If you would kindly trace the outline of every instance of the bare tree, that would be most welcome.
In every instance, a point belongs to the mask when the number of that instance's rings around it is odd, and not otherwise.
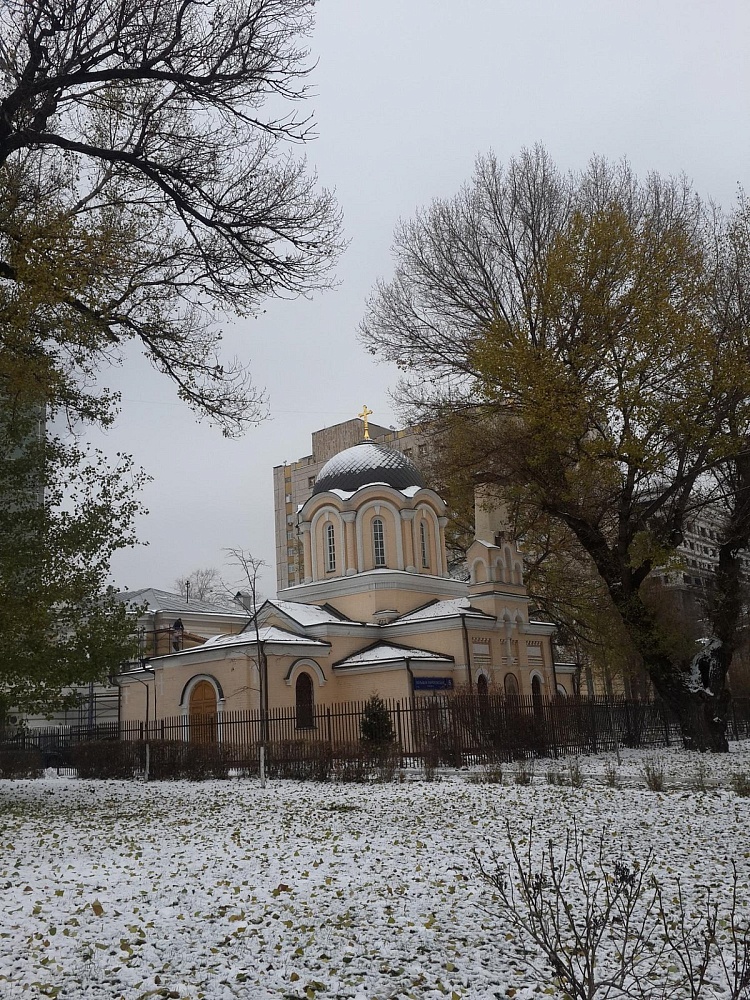
[[[235,606],[231,589],[222,578],[218,570],[214,567],[202,567],[194,570],[187,576],[177,578],[173,584],[179,594],[187,599],[206,601],[225,606],[231,604]]]
[[[241,547],[225,548],[231,564],[241,571],[244,583],[248,587],[251,607],[247,609],[252,615],[252,621],[256,639],[256,652],[260,683],[261,743],[264,748],[268,741],[268,675],[267,658],[260,631],[258,616],[260,597],[258,585],[259,573],[268,566],[265,561],[252,555]],[[261,766],[261,779],[265,781],[263,766]]]
[[[0,387],[10,391],[34,381],[42,398],[102,418],[108,411],[81,387],[100,363],[118,355],[125,341],[138,338],[152,363],[176,382],[181,398],[231,432],[264,416],[264,399],[239,363],[219,359],[217,317],[229,313],[255,313],[266,296],[295,296],[326,285],[340,245],[338,211],[332,197],[288,150],[312,138],[312,122],[291,107],[306,96],[310,60],[301,41],[312,27],[312,0],[107,0],[6,0],[0,25],[0,321],[13,324],[0,362]]]

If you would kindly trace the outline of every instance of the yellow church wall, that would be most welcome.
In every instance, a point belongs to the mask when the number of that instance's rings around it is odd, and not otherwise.
[[[404,668],[396,670],[384,670],[376,673],[338,674],[335,679],[336,698],[331,700],[346,701],[365,701],[375,693],[385,700],[392,699],[402,699],[408,697],[410,693],[410,683],[409,676]]]

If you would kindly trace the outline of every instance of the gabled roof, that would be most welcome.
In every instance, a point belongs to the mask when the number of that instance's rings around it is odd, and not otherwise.
[[[403,661],[407,659],[411,660],[432,662],[436,665],[453,666],[454,658],[447,654],[440,654],[435,652],[388,642],[378,641],[362,650],[343,659],[333,664],[334,668],[344,669],[349,668]]]
[[[391,626],[415,622],[424,622],[430,620],[463,617],[494,620],[493,616],[471,607],[468,597],[459,598],[440,601],[435,599],[424,606],[406,614],[390,623]]]
[[[351,620],[327,604],[322,606],[306,604],[275,599],[268,599],[258,611],[261,616],[265,607],[274,608],[290,619],[303,627],[324,624],[351,622]],[[252,622],[244,630],[253,630]]]
[[[218,614],[246,619],[248,615],[244,610],[219,605],[211,602],[195,599],[188,601],[183,596],[154,588],[145,588],[135,591],[121,591],[114,596],[118,601],[136,606],[147,604],[148,611],[157,612],[161,611],[178,614],[200,613],[205,614]]]
[[[297,645],[314,645],[324,647],[330,646],[326,642],[306,637],[275,626],[261,625],[258,631],[258,637],[262,643]],[[193,651],[211,648],[231,646],[253,646],[256,642],[255,628],[248,631],[244,631],[238,635],[220,635],[209,638],[202,646],[194,647]]]

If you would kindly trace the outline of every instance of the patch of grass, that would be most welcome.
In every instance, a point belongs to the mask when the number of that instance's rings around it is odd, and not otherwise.
[[[481,771],[472,773],[468,777],[469,783],[474,784],[498,784],[502,785],[504,782],[504,775],[502,767],[499,763],[485,765]]]
[[[648,790],[656,792],[663,792],[665,789],[665,774],[663,764],[657,760],[648,760],[644,763],[643,772]]]
[[[620,774],[616,765],[612,763],[608,763],[605,765],[603,778],[605,786],[612,788],[619,788],[621,784]]]
[[[569,762],[567,767],[568,775],[568,782],[571,787],[578,788],[582,787],[584,783],[584,776],[578,758]]]
[[[582,787],[584,780],[583,773],[581,769],[579,761],[576,759],[569,762],[564,770],[559,770],[555,768],[549,768],[546,773],[546,780],[548,784],[561,787],[573,787],[578,788]]]
[[[534,775],[534,765],[533,761],[527,760],[521,760],[516,763],[513,776],[514,782],[518,785],[531,785]]]
[[[730,780],[731,786],[736,795],[743,797],[750,797],[750,776],[744,771],[733,772]]]
[[[709,788],[709,784],[711,776],[710,768],[704,760],[700,760],[692,777],[690,784],[692,790],[698,792],[706,792]]]

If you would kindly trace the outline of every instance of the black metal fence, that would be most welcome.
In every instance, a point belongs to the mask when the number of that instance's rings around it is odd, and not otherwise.
[[[391,747],[401,767],[429,762],[457,766],[488,761],[596,753],[623,747],[656,747],[682,744],[678,723],[662,703],[609,698],[547,700],[531,697],[456,694],[451,696],[384,701],[390,719]],[[229,765],[252,770],[262,738],[263,720],[257,710],[204,716],[180,716],[143,722],[45,728],[7,732],[0,746],[40,750],[45,764],[63,770],[74,769],[75,746],[91,740],[122,741],[143,744],[187,743],[220,746]],[[317,745],[334,758],[351,758],[363,746],[361,725],[366,702],[350,702],[307,709],[302,720],[294,708],[270,709],[266,722],[270,755],[307,758]],[[733,700],[728,737],[734,739],[750,738],[750,699]]]

